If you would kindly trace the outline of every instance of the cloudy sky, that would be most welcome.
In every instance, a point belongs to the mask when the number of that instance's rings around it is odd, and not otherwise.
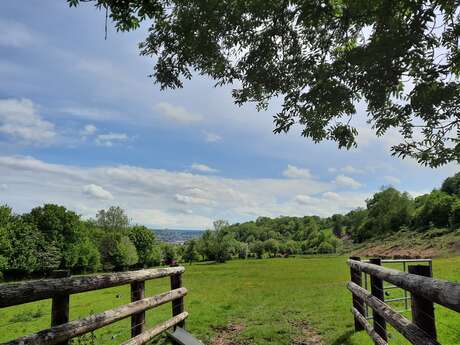
[[[65,0],[31,1],[1,0],[0,5],[0,203],[7,203],[19,214],[44,203],[61,203],[86,217],[93,217],[98,209],[120,204],[135,222],[158,228],[202,229],[208,227],[214,219],[226,219],[233,222],[253,219],[258,216],[301,215],[314,214],[325,216],[365,205],[365,199],[384,185],[391,185],[418,195],[440,185],[443,179],[458,170],[453,165],[434,170],[418,166],[415,162],[391,157],[389,147],[399,139],[392,133],[377,139],[365,122],[365,112],[361,110],[359,116],[359,148],[351,151],[338,150],[334,143],[315,144],[299,136],[298,129],[286,135],[272,135],[272,116],[280,105],[275,100],[268,112],[257,112],[253,105],[238,107],[233,104],[229,88],[214,88],[211,80],[199,77],[187,82],[182,90],[162,91],[147,76],[152,72],[153,60],[138,55],[137,45],[146,34],[145,28],[132,33],[117,33],[109,27],[108,38],[104,41],[104,14],[88,4],[69,10]]]

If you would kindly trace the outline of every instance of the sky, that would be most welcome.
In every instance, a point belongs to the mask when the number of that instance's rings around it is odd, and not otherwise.
[[[382,187],[390,185],[416,196],[440,186],[442,180],[460,170],[453,164],[436,169],[419,166],[414,160],[391,157],[390,146],[398,142],[398,135],[392,132],[378,139],[367,123],[365,108],[358,105],[358,149],[340,151],[332,141],[317,144],[300,136],[298,127],[287,134],[273,135],[273,117],[281,103],[275,99],[267,111],[258,112],[253,104],[236,107],[231,97],[231,87],[215,88],[212,80],[199,75],[185,82],[183,89],[162,91],[149,77],[155,62],[154,58],[139,56],[138,45],[146,35],[147,27],[128,33],[117,33],[109,23],[107,40],[104,39],[104,14],[89,4],[70,9],[65,0],[1,0],[0,5],[0,204],[6,204],[19,214],[46,203],[62,204],[87,218],[94,217],[98,210],[114,205],[123,207],[133,222],[157,228],[208,229],[217,218],[239,223],[262,216],[298,216],[311,215],[328,216],[365,206],[365,200]]]

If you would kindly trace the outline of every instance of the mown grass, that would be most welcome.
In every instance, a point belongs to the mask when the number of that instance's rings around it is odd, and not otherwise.
[[[301,336],[301,330],[297,325],[306,323],[320,333],[325,344],[344,345],[373,344],[365,332],[353,333],[353,320],[350,313],[351,297],[345,286],[349,278],[349,270],[346,264],[346,257],[297,257],[299,258],[234,261],[223,264],[199,264],[187,265],[183,284],[190,290],[186,300],[186,309],[191,313],[186,327],[206,343],[216,334],[218,326],[224,326],[231,322],[243,324],[246,328],[237,336],[250,344],[292,344],[295,338]],[[50,300],[6,308],[0,311],[0,342],[43,329],[49,326]],[[91,314],[103,311],[129,302],[129,286],[120,287],[73,295],[71,299],[71,320]],[[436,313],[440,344],[460,345],[460,315],[437,306]],[[129,337],[130,320],[126,319],[96,332],[97,344],[118,344]],[[456,281],[460,280],[460,257],[434,259],[434,272],[436,277]],[[147,312],[148,325],[170,317],[171,309],[169,304]],[[169,279],[148,282],[146,294],[151,295],[169,290]],[[409,344],[390,328],[390,344]],[[403,292],[393,291],[394,296]]]

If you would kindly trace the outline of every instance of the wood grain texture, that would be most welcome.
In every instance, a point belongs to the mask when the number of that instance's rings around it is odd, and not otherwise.
[[[387,337],[386,324],[385,319],[375,310],[373,310],[373,322],[374,328],[381,338],[387,341]],[[371,289],[371,294],[375,297],[384,302],[384,284],[382,280],[372,274],[370,277]],[[372,258],[369,262],[375,265],[381,266],[381,258]]]
[[[56,326],[31,335],[25,336],[1,345],[54,345],[74,337],[79,336],[118,321],[135,314],[158,306],[182,297],[187,293],[187,288],[180,288],[134,302],[97,314],[89,316],[85,318],[69,322],[65,324]]]
[[[389,306],[374,296],[373,296],[366,290],[351,282],[349,282],[347,286],[350,291],[358,296],[366,302],[372,309],[377,311],[383,318],[413,344],[418,345],[439,345],[439,343],[420,328],[405,317],[395,311]]]
[[[378,333],[374,330],[372,326],[366,319],[356,308],[352,308],[353,315],[354,315],[356,320],[358,320],[363,328],[373,340],[376,345],[388,345],[388,344],[385,340],[380,337]]]
[[[158,335],[162,333],[168,329],[183,322],[188,316],[188,312],[182,312],[181,314],[177,315],[170,319],[154,327],[135,337],[130,339],[120,345],[141,345],[146,343],[153,338]]]
[[[180,314],[185,311],[184,310],[184,298],[180,298],[175,300],[171,302],[172,310],[172,315],[173,317]],[[182,286],[182,274],[175,274],[170,276],[170,282],[171,290],[179,288]],[[185,321],[181,321],[178,325],[178,326],[183,328],[185,325]]]
[[[435,279],[412,274],[357,261],[353,260],[348,260],[348,265],[351,267],[375,276],[378,278],[391,283],[399,287],[426,299],[444,306],[455,311],[460,312],[460,284],[443,280]]]
[[[54,297],[56,295],[71,294],[100,289],[122,285],[135,282],[159,278],[184,272],[184,268],[180,266],[176,267],[148,269],[135,271],[112,273],[74,277],[54,279],[47,279],[10,283],[0,285],[0,308],[11,306]]]
[[[362,286],[362,275],[360,271],[352,267],[350,267],[350,271],[351,281],[360,286]],[[353,308],[354,308],[360,312],[360,314],[364,314],[365,313],[363,301],[359,299],[356,295],[352,294],[352,298]],[[364,329],[362,325],[356,317],[354,319],[354,325],[355,331],[360,331]],[[349,258],[352,260],[358,261],[362,260],[358,257],[353,257],[355,256]]]
[[[145,329],[145,311],[141,311],[141,312],[131,315],[131,337],[134,337],[142,333]],[[131,301],[134,302],[145,298],[145,281],[140,281],[142,282],[137,282],[131,283]]]
[[[411,303],[412,321],[426,332],[433,338],[436,339],[437,337],[434,307],[433,302],[430,301],[413,293],[411,295]],[[431,277],[431,270],[429,266],[423,265],[412,265],[408,267],[409,273],[423,276],[427,277]]]

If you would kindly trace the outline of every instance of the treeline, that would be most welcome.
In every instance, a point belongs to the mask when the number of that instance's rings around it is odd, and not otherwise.
[[[188,241],[184,244],[182,259],[188,262],[203,260],[212,260],[220,262],[233,258],[285,256],[295,254],[310,254],[335,253],[341,249],[343,240],[350,240],[354,242],[363,242],[370,239],[386,236],[401,230],[424,231],[434,228],[442,228],[444,232],[453,231],[460,227],[460,172],[444,181],[440,189],[435,189],[430,193],[413,198],[408,193],[399,191],[392,187],[383,188],[366,201],[366,208],[357,208],[344,215],[336,214],[327,218],[321,218],[316,216],[267,218],[261,217],[254,221],[231,225],[220,220],[214,224],[214,231],[206,231],[199,239]]]
[[[109,271],[156,266],[163,263],[170,264],[176,255],[175,248],[167,244],[159,242],[152,231],[143,226],[131,225],[123,209],[119,207],[113,207],[98,212],[95,219],[89,220],[84,220],[78,215],[62,206],[48,204],[32,209],[31,212],[20,215],[14,214],[8,206],[0,206],[0,275],[15,277],[20,277],[33,274],[42,275],[57,269],[66,269],[76,273],[104,270]]]
[[[131,225],[123,209],[115,207],[99,211],[94,219],[84,220],[78,215],[62,206],[50,204],[32,209],[28,214],[16,215],[8,206],[0,206],[0,272],[13,276],[21,276],[33,273],[41,274],[58,269],[68,269],[75,273],[103,270],[112,271],[155,266],[180,261],[188,262],[209,260],[223,262],[232,258],[257,258],[287,256],[297,254],[317,254],[336,253],[341,250],[344,241],[360,242],[385,236],[401,230],[424,231],[434,228],[442,228],[443,232],[454,231],[460,227],[460,172],[444,181],[440,189],[435,189],[430,193],[413,198],[409,194],[390,187],[384,188],[366,201],[366,208],[358,208],[344,215],[338,214],[325,218],[316,216],[267,218],[259,217],[254,221],[232,224],[222,220],[214,222],[214,229],[205,231],[198,239],[188,241],[183,245],[164,244],[156,239],[153,231],[143,226]]]
[[[354,210],[344,215],[336,215],[332,216],[334,233],[338,236],[348,236],[355,242],[362,242],[372,238],[381,237],[402,230],[409,230],[422,232],[435,228],[442,228],[448,231],[454,231],[460,227],[460,172],[444,181],[440,189],[435,189],[430,193],[413,198],[408,193],[399,191],[393,187],[385,188],[366,201],[367,207]]]
[[[282,257],[297,254],[324,254],[337,252],[341,246],[341,240],[334,236],[330,230],[332,226],[331,219],[323,219],[316,216],[307,216],[303,217],[280,217],[273,219],[266,217],[260,217],[253,221],[229,225],[226,221],[214,221],[214,231],[206,230],[200,238],[187,241],[184,245],[182,251],[182,260],[188,262],[204,260],[223,262],[232,258],[238,258],[242,259],[249,258]]]

